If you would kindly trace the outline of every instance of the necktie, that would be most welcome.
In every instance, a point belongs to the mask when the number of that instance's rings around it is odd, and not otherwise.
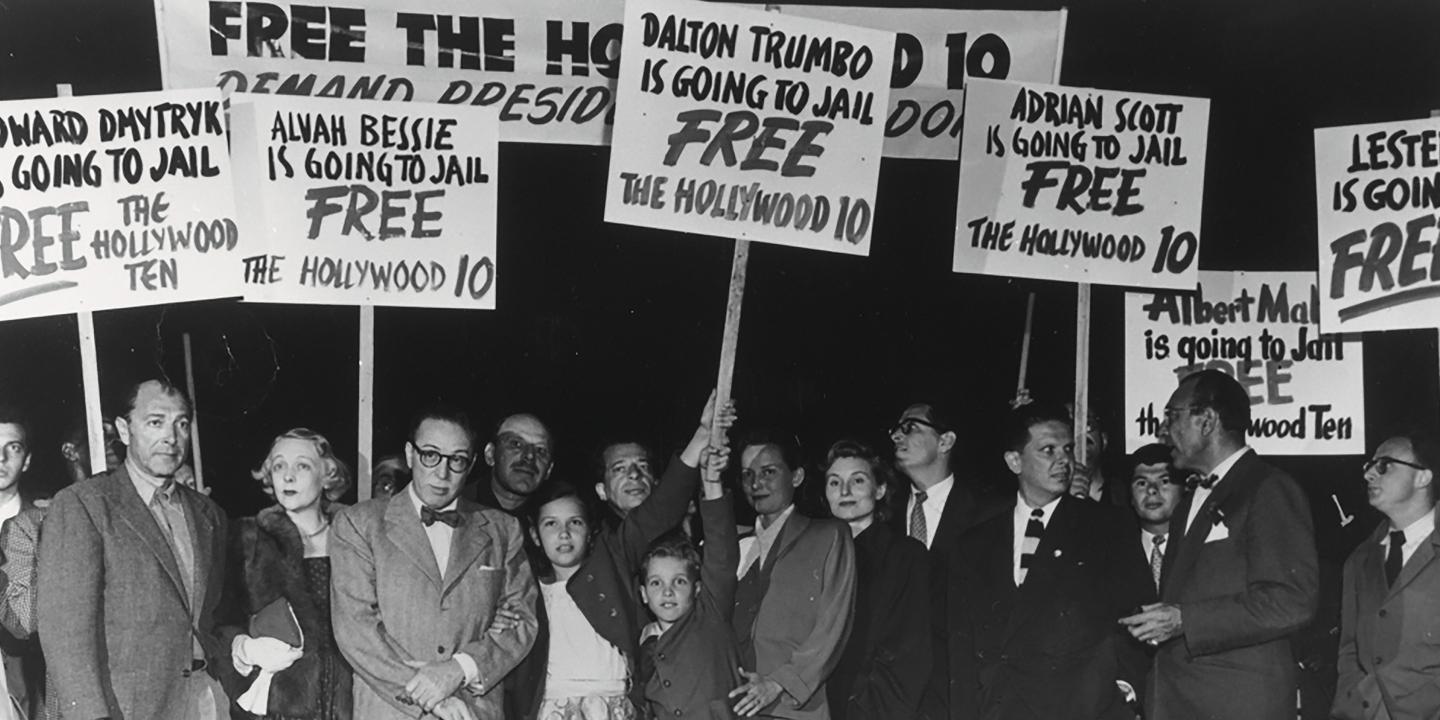
[[[1026,578],[1031,561],[1038,546],[1045,527],[1042,522],[1043,508],[1034,508],[1031,513],[1022,542],[1022,550],[1019,569],[1017,586],[1023,584]]]
[[[1403,546],[1405,542],[1405,535],[1403,531],[1392,531],[1389,535],[1389,546],[1384,568],[1388,586],[1393,586],[1396,581],[1403,565]]]
[[[927,493],[922,490],[916,490],[914,497],[914,502],[909,521],[909,535],[928,546],[928,530],[923,505],[927,498]]]
[[[170,547],[179,570],[185,596],[193,617],[198,614],[202,595],[195,582],[196,565],[194,544],[189,531],[189,524],[180,500],[176,495],[175,483],[171,481],[164,484],[153,493],[149,508]],[[192,637],[192,652],[194,658],[201,659],[205,657],[205,652],[197,637]]]
[[[1150,556],[1150,567],[1157,590],[1159,589],[1163,562],[1164,552],[1163,546],[1166,540],[1166,535],[1155,535],[1152,540],[1152,550]]]
[[[1188,477],[1186,481],[1187,487],[1192,490],[1198,486],[1210,490],[1219,479],[1219,476],[1213,474],[1203,477],[1197,474]]]
[[[454,528],[460,524],[460,517],[458,510],[436,511],[428,506],[422,506],[421,511],[421,521],[424,526],[429,527],[438,521]]]

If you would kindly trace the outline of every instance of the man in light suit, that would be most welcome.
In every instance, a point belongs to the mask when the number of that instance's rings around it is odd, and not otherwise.
[[[391,498],[367,501],[337,513],[331,540],[332,610],[337,644],[361,681],[354,684],[355,717],[370,720],[416,718],[428,713],[443,720],[501,720],[504,716],[501,682],[531,648],[536,631],[535,603],[538,591],[526,558],[519,523],[507,514],[458,498],[466,475],[477,459],[474,430],[465,414],[437,407],[419,415],[404,452],[413,477],[409,486]],[[504,632],[486,633],[497,610],[503,608],[519,619]]]
[[[1131,526],[1119,508],[1071,496],[1073,430],[1064,406],[1033,403],[1012,410],[1006,424],[1005,466],[1018,478],[1018,492],[1009,499],[1007,511],[988,519],[963,534],[949,574],[951,615],[960,620],[956,632],[965,637],[974,659],[954,657],[951,664],[957,682],[973,690],[973,697],[951,706],[952,717],[991,720],[1133,720],[1135,714],[1126,697],[1144,679],[1146,657],[1140,647],[1116,622],[1119,618],[1156,595],[1145,566],[1135,551]]]
[[[1250,422],[1250,398],[1241,385],[1223,371],[1205,370],[1185,377],[1169,399],[1161,429],[1178,469],[1196,473],[1200,483],[1174,512],[1166,546],[1159,601],[1122,620],[1136,639],[1158,646],[1146,696],[1146,720],[1290,720],[1295,714],[1298,672],[1288,636],[1311,622],[1318,604],[1318,564],[1311,512],[1304,492],[1292,478],[1261,460],[1244,442]]]
[[[66,488],[57,494],[46,517],[40,542],[38,588],[39,632],[52,683],[48,689],[62,718],[132,720],[204,720],[227,717],[228,699],[216,680],[229,664],[229,651],[214,634],[214,619],[223,588],[226,527],[225,514],[205,496],[175,482],[174,475],[184,463],[190,447],[191,408],[183,392],[163,381],[149,380],[134,387],[115,425],[127,451],[124,464],[113,472]]]
[[[730,693],[737,716],[823,720],[830,718],[824,682],[838,663],[850,631],[855,591],[855,563],[853,541],[847,526],[835,520],[808,519],[794,511],[794,494],[805,478],[794,435],[780,434],[749,436],[742,450],[742,489],[757,514],[755,537],[742,544],[732,624],[741,656],[744,684]]]
[[[1440,716],[1440,684],[1436,683],[1434,668],[1440,661],[1440,556],[1435,525],[1437,491],[1434,468],[1440,467],[1440,446],[1430,434],[1413,433],[1386,439],[1365,466],[1368,501],[1387,518],[1348,558],[1344,571],[1337,691],[1331,715],[1342,720],[1388,720],[1392,718],[1432,718]]]

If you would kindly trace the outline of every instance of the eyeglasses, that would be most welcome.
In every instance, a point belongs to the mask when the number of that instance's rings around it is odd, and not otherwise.
[[[1167,422],[1172,422],[1185,413],[1193,413],[1204,408],[1203,406],[1193,405],[1173,407],[1165,407],[1163,411],[1164,420]]]
[[[902,419],[888,430],[888,434],[892,436],[897,434],[908,435],[915,433],[920,426],[924,426],[933,430],[938,434],[942,434],[948,431],[936,424],[923,418],[915,417],[907,417]]]
[[[497,439],[500,445],[506,452],[522,456],[528,452],[533,453],[536,459],[543,462],[549,462],[551,455],[549,448],[541,444],[528,442],[518,435],[507,432],[498,436]]]
[[[429,468],[437,467],[443,459],[448,469],[455,473],[463,473],[469,470],[475,462],[475,457],[465,454],[457,453],[448,455],[429,448],[418,448],[411,442],[410,446],[415,452],[420,465]]]
[[[1367,473],[1374,467],[1379,475],[1385,475],[1389,470],[1391,464],[1398,464],[1418,470],[1428,470],[1425,466],[1385,456],[1381,456],[1366,461],[1363,466],[1363,472]]]

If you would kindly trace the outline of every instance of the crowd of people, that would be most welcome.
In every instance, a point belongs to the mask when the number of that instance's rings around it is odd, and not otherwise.
[[[276,436],[251,474],[275,503],[252,517],[233,518],[185,481],[192,409],[182,390],[157,379],[136,384],[107,430],[107,473],[77,480],[43,504],[21,492],[33,450],[25,417],[0,408],[0,647],[5,664],[2,718],[364,720],[393,718],[591,720],[760,717],[802,720],[1134,720],[1288,720],[1296,715],[1297,668],[1288,639],[1315,616],[1320,583],[1310,508],[1299,484],[1246,446],[1251,398],[1231,376],[1209,369],[1184,378],[1166,403],[1159,442],[1136,451],[1117,478],[1074,459],[1075,420],[1066,405],[1020,401],[1005,418],[999,455],[1014,481],[997,493],[957,465],[957,425],[938,403],[913,404],[900,412],[884,449],[841,438],[821,456],[806,457],[793,431],[739,428],[734,407],[710,398],[686,447],[664,463],[643,442],[621,439],[600,449],[595,469],[552,477],[554,441],[540,417],[512,414],[486,432],[459,409],[434,405],[417,414],[401,452],[376,462],[372,499],[342,507],[352,473],[322,434],[300,427]],[[1428,434],[1386,438],[1365,468],[1368,499],[1387,518],[1345,564],[1339,682],[1331,714],[1339,718],[1435,717],[1440,710],[1434,647],[1440,632],[1440,564],[1436,564],[1434,469],[1440,447]],[[75,468],[89,464],[83,432],[67,438],[61,452]],[[823,495],[824,513],[796,509],[801,487]],[[738,526],[732,495],[741,495],[756,516],[753,527]],[[1096,443],[1098,431],[1087,417],[1082,435]]]

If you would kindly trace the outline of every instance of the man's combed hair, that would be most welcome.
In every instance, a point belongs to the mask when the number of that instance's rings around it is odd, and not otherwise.
[[[647,577],[650,561],[656,558],[670,558],[682,561],[692,582],[698,582],[700,578],[701,559],[697,550],[691,541],[682,532],[673,531],[654,541],[644,556],[640,565],[639,583],[643,585]]]
[[[1251,421],[1251,408],[1249,395],[1235,379],[1223,371],[1212,369],[1207,369],[1187,375],[1181,382],[1193,382],[1192,402],[1196,407],[1213,409],[1219,417],[1222,429],[1231,434],[1243,437],[1248,431]]]
[[[437,420],[449,422],[459,426],[466,435],[473,449],[477,442],[477,437],[474,425],[468,413],[454,406],[444,403],[437,402],[425,406],[413,416],[408,435],[408,439],[413,443],[420,425],[427,420]]]
[[[162,395],[178,397],[182,400],[188,414],[192,409],[189,397],[183,389],[171,383],[167,378],[147,378],[134,383],[128,389],[122,400],[118,417],[128,419],[135,409],[140,390],[145,384],[153,382],[158,385]]]
[[[1049,422],[1057,422],[1073,427],[1069,412],[1062,404],[1036,401],[1023,405],[1011,410],[1007,416],[1004,427],[1004,446],[1007,451],[1021,452],[1030,440],[1032,427]]]
[[[1135,472],[1140,465],[1156,465],[1163,464],[1170,467],[1173,459],[1171,447],[1160,443],[1150,443],[1138,449],[1128,458],[1127,467],[1127,479],[1133,479]]]
[[[0,424],[12,424],[18,426],[28,446],[31,435],[29,425],[23,413],[17,406],[7,403],[0,403]]]

